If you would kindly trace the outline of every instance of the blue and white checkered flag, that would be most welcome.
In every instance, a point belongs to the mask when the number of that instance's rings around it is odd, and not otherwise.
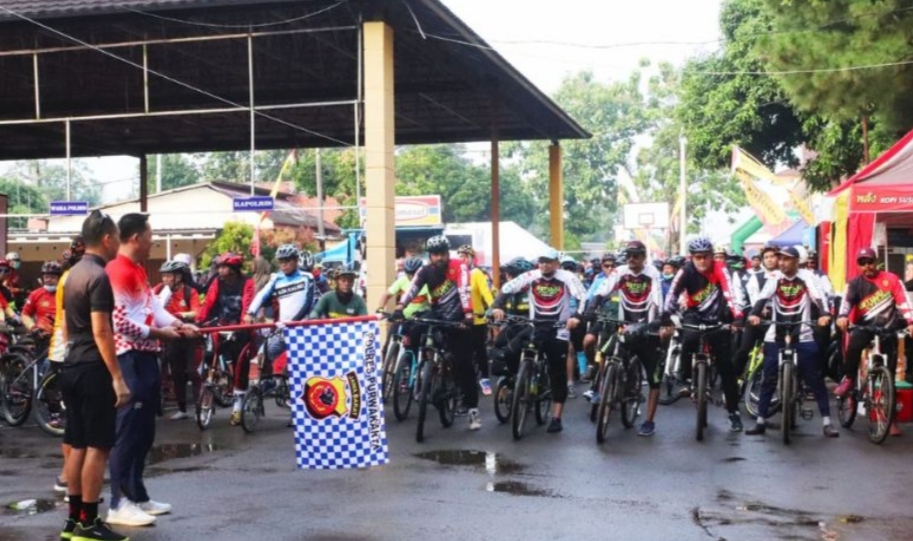
[[[323,323],[285,328],[284,335],[288,349],[290,390],[295,432],[296,461],[298,469],[333,469],[362,468],[386,464],[389,460],[381,386],[382,365],[378,327],[376,321]]]

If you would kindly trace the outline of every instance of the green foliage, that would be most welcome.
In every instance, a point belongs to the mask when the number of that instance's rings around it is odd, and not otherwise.
[[[0,177],[0,194],[7,194],[8,208],[8,214],[38,214],[48,212],[49,203],[42,192],[33,186],[28,185],[15,178]],[[10,218],[8,225],[10,229],[25,229],[28,218]]]
[[[8,172],[6,176],[11,179],[35,188],[43,195],[46,202],[67,200],[66,194],[67,172],[66,165],[45,160],[33,160],[29,161],[16,162]],[[70,184],[72,201],[87,201],[91,207],[100,203],[102,186],[90,177],[90,173],[84,163],[75,159],[71,163]],[[46,203],[42,208],[34,210],[45,213],[50,209]]]
[[[248,261],[250,258],[250,246],[254,231],[254,228],[248,224],[237,222],[227,222],[218,236],[209,245],[201,256],[201,260],[202,268],[208,268],[213,259],[218,255],[223,253],[229,251],[243,255]]]
[[[200,183],[201,175],[199,168],[190,155],[182,154],[165,154],[161,156],[162,176],[162,192],[180,187]],[[155,193],[158,161],[155,156],[150,156],[147,162],[148,169],[147,182],[148,193]]]

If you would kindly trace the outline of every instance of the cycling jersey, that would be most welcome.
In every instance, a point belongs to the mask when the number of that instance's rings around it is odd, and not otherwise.
[[[347,299],[338,292],[332,291],[323,295],[319,300],[310,315],[311,319],[335,319],[367,315],[367,307],[363,298],[353,293],[349,294]]]
[[[309,273],[296,269],[293,273],[287,275],[282,272],[272,274],[269,281],[255,296],[246,311],[247,314],[253,316],[269,298],[275,297],[279,303],[278,320],[284,322],[301,320],[307,317],[311,310],[315,301],[315,278]]]
[[[168,300],[164,305],[165,310],[176,317],[180,318],[182,313],[191,312],[199,312],[200,306],[200,301],[195,289],[189,285],[182,284],[178,291],[168,294]],[[163,284],[159,284],[152,290],[155,295],[160,295],[166,286]]]
[[[63,362],[66,354],[66,343],[63,339],[62,325],[63,317],[55,317],[53,328],[51,334],[51,338],[49,346],[48,359],[54,362]],[[70,271],[66,270],[58,281],[57,288],[55,295],[55,314],[63,314],[64,287]]]
[[[406,319],[410,319],[418,312],[429,310],[430,304],[428,298],[429,295],[427,286],[422,288],[418,295],[407,305],[404,305],[403,313]],[[408,290],[411,284],[411,280],[407,276],[403,275],[394,282],[388,290],[388,294],[394,297],[398,303]]]
[[[436,318],[444,320],[457,321],[464,319],[466,314],[472,314],[472,307],[469,289],[470,284],[468,268],[458,260],[450,260],[445,268],[438,268],[432,264],[426,265],[418,270],[409,289],[400,301],[401,306],[410,303],[427,285],[432,315]]]
[[[908,301],[902,284],[898,276],[892,273],[880,270],[873,278],[868,278],[863,275],[858,276],[848,284],[845,300],[841,305],[840,312],[840,317],[849,317],[851,322],[887,328],[894,328],[900,324],[900,317],[904,318],[908,325],[913,325],[913,309]]]
[[[761,292],[764,288],[768,279],[775,279],[779,277],[780,274],[778,269],[771,270],[763,269],[752,274],[748,281],[746,288],[747,300],[750,306],[754,306]]]
[[[619,319],[629,322],[652,322],[657,318],[662,306],[660,277],[658,272],[653,266],[645,266],[641,272],[635,273],[626,265],[615,269],[601,285],[596,294],[594,302],[598,305],[605,298],[617,293],[619,298]]]
[[[585,303],[586,291],[580,281],[574,273],[560,269],[551,276],[547,277],[543,275],[540,270],[536,269],[520,275],[503,286],[500,293],[494,303],[495,308],[503,309],[505,303],[508,296],[528,289],[530,303],[529,318],[539,320],[565,321],[572,316],[571,309],[572,300],[576,301],[578,307],[583,307]]]
[[[595,297],[601,286],[608,276],[605,272],[602,271],[594,276],[591,284],[587,290],[586,300],[588,301]]]
[[[197,316],[197,322],[204,322],[214,319],[223,324],[236,324],[240,322],[241,315],[246,312],[255,295],[253,280],[242,275],[237,277],[236,283],[230,284],[220,277],[212,281],[206,294],[204,303]]]
[[[163,327],[173,324],[177,318],[167,312],[156,297],[152,293],[144,267],[124,255],[120,254],[105,267],[109,277],[115,300],[115,306],[112,318],[115,335],[116,353],[120,355],[129,351],[156,352],[160,351],[160,341],[149,336],[151,327]]]
[[[771,320],[778,322],[789,322],[810,321],[814,319],[816,314],[826,314],[826,300],[818,285],[818,281],[812,273],[805,269],[799,269],[796,275],[789,277],[777,272],[775,276],[768,276],[765,286],[759,295],[751,313],[759,317],[767,304],[771,305]],[[780,342],[788,328],[770,325],[764,338],[765,342]],[[814,342],[812,325],[802,324],[798,334],[799,342]]]
[[[696,316],[698,320],[707,323],[716,323],[729,316],[739,320],[742,315],[734,303],[730,286],[731,281],[728,271],[722,262],[714,262],[713,266],[705,273],[697,270],[693,263],[689,262],[676,274],[664,304],[664,317],[677,312],[679,308],[678,301],[683,300],[685,314]]]
[[[486,325],[485,308],[491,306],[493,302],[493,297],[488,282],[488,278],[484,271],[476,267],[470,271],[470,292],[474,315],[474,325]]]
[[[22,311],[22,315],[33,319],[36,326],[44,332],[50,334],[53,332],[56,316],[56,306],[55,293],[47,291],[44,287],[36,289],[30,293],[24,306]]]

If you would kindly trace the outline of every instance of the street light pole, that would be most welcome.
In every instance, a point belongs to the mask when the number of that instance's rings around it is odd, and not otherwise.
[[[679,217],[680,221],[679,227],[680,239],[679,237],[680,253],[682,255],[686,253],[686,230],[687,224],[686,215],[687,191],[686,168],[686,148],[687,140],[682,134],[679,139],[680,147],[680,180],[679,193],[681,205]]]

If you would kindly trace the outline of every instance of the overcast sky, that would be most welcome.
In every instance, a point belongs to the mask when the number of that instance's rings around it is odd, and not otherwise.
[[[520,71],[546,93],[553,93],[567,74],[589,68],[602,80],[624,79],[635,69],[642,58],[649,58],[655,63],[663,60],[679,64],[691,55],[713,50],[719,45],[718,17],[720,0],[563,0],[559,2],[543,0],[442,0],[445,4]],[[104,201],[116,201],[124,198],[137,180],[138,159],[124,157],[85,160],[105,184]]]

